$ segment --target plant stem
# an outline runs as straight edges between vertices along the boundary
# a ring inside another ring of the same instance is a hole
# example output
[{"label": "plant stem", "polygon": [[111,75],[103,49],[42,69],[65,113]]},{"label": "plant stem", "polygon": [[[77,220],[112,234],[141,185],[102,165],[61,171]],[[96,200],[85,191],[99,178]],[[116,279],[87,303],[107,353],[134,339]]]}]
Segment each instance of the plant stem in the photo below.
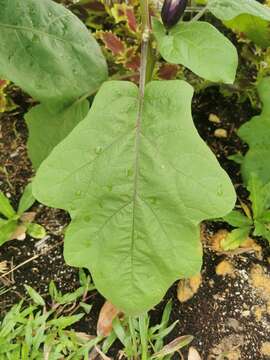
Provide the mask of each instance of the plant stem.
[{"label": "plant stem", "polygon": [[190,22],[194,22],[199,20],[205,13],[208,9],[208,5],[207,5],[201,9],[190,21]]},{"label": "plant stem", "polygon": [[148,0],[140,0],[140,9],[141,15],[142,31],[144,32],[145,29],[148,29],[150,32],[150,22],[149,7]]},{"label": "plant stem", "polygon": [[152,74],[153,65],[152,56],[152,52],[150,46],[151,42],[150,39],[151,27],[150,20],[149,7],[148,0],[140,0],[140,5],[142,24],[142,36],[141,53],[140,76],[140,82],[139,86],[140,90],[140,97],[143,98],[144,94],[145,84],[151,80]]}]

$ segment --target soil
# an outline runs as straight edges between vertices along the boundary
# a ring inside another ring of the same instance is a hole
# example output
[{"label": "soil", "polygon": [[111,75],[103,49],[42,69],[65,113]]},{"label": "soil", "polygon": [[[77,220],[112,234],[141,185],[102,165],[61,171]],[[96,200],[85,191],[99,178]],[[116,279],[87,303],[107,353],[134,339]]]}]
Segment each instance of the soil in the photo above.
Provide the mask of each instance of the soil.
[{"label": "soil", "polygon": [[[172,297],[173,307],[170,321],[179,321],[172,333],[168,337],[168,342],[181,335],[194,335],[192,346],[198,350],[203,360],[270,360],[270,252],[266,242],[261,239],[256,239],[261,248],[248,248],[237,254],[224,254],[213,249],[213,236],[221,229],[227,229],[227,224],[207,222],[203,224],[202,239],[204,247],[204,263],[202,271],[202,282],[196,294],[188,301],[181,303],[177,297],[177,282],[170,288],[162,302],[150,312],[153,324],[159,322],[165,303]],[[36,212],[36,221],[46,227],[48,236],[40,242],[28,237],[23,241],[13,240],[0,247],[0,263],[5,261],[8,269],[19,267],[6,276],[0,275],[0,286],[5,285],[9,291],[0,296],[0,312],[1,316],[15,303],[25,296],[23,284],[28,284],[45,296],[50,281],[54,280],[60,290],[64,292],[73,291],[79,286],[78,269],[66,265],[63,258],[63,229],[69,222],[69,215],[60,210],[52,209],[36,203],[30,210]],[[248,203],[246,191],[242,184],[239,166],[226,157],[239,152],[244,153],[248,148],[241,142],[236,133],[239,127],[258,112],[251,107],[249,100],[240,104],[236,96],[226,97],[220,93],[219,88],[213,86],[195,95],[193,102],[193,115],[195,124],[199,133],[215,154],[221,165],[229,174],[235,186],[239,200]],[[33,175],[33,171],[26,150],[27,131],[23,115],[32,104],[31,100],[19,90],[13,87],[10,94],[18,108],[0,117],[0,188],[10,199],[15,208],[23,190]],[[98,315],[104,300],[100,294],[93,292],[89,300],[93,305],[93,310],[76,325],[76,330],[95,334]],[[110,356],[117,360],[119,347],[115,346]]]}]

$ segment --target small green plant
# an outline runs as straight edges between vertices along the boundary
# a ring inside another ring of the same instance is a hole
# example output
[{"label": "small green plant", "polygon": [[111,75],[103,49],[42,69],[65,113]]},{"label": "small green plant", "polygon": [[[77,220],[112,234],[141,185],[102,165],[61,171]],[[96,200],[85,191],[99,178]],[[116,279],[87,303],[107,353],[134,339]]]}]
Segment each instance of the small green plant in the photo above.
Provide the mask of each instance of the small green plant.
[{"label": "small green plant", "polygon": [[236,158],[232,155],[231,159],[240,163],[241,167],[241,174],[246,185],[248,184],[250,176],[251,176],[255,173],[263,184],[270,182],[270,165],[269,161],[270,151],[270,105],[269,101],[270,91],[270,77],[264,77],[258,84],[257,88],[258,94],[262,104],[262,110],[260,114],[251,118],[251,120],[242,125],[238,131],[238,135],[244,142],[248,144],[249,148],[245,156]]},{"label": "small green plant", "polygon": [[270,242],[270,182],[264,185],[257,176],[254,174],[250,177],[247,189],[250,191],[249,199],[251,203],[251,211],[246,211],[245,214],[240,211],[234,210],[223,218],[226,222],[236,228],[230,232],[221,245],[226,250],[232,250],[240,246],[247,238],[251,232],[255,236],[262,236]]},{"label": "small green plant", "polygon": [[171,333],[178,321],[168,325],[172,306],[171,300],[166,304],[160,323],[150,327],[150,318],[148,312],[138,317],[116,317],[113,321],[113,328],[107,339],[102,335],[91,335],[73,330],[72,326],[83,318],[85,314],[89,314],[92,307],[87,301],[89,292],[95,289],[89,276],[80,270],[80,287],[71,293],[62,294],[51,280],[49,287],[49,298],[46,302],[40,294],[30,286],[25,285],[26,292],[31,301],[31,305],[25,306],[25,301],[16,304],[5,316],[0,324],[0,360],[41,360],[45,359],[52,360],[60,359],[77,360],[87,360],[91,358],[95,359],[98,353],[102,355],[107,359],[106,354],[117,339],[122,343],[123,347],[120,351],[123,356],[130,360],[150,360],[159,359],[168,360],[172,358],[173,354],[194,340],[192,336],[180,336],[164,346],[164,338]]},{"label": "small green plant", "polygon": [[11,205],[8,198],[0,190],[0,246],[8,240],[17,239],[21,240],[24,239],[26,233],[35,238],[39,239],[43,238],[46,234],[45,230],[42,226],[38,224],[33,222],[35,214],[31,212],[27,213],[26,210],[30,208],[35,201],[34,197],[32,195],[32,188],[30,183],[25,189],[23,194],[20,200],[19,205],[17,211]]},{"label": "small green plant", "polygon": [[164,338],[169,335],[174,328],[178,321],[176,321],[169,326],[169,320],[172,307],[172,303],[170,300],[166,305],[160,323],[150,327],[150,318],[148,313],[143,314],[138,317],[126,317],[121,320],[117,317],[113,320],[113,330],[108,338],[103,342],[102,351],[106,354],[112,343],[117,339],[125,346],[121,352],[127,360],[149,360],[160,359],[167,360],[171,359],[174,354],[187,345],[193,340],[193,336],[188,335],[179,337],[164,346]]},{"label": "small green plant", "polygon": [[248,144],[249,148],[245,155],[239,154],[234,154],[228,158],[240,164],[241,168],[241,174],[245,184],[250,194],[249,199],[251,203],[251,211],[246,211],[245,215],[241,212],[234,210],[226,216],[222,218],[235,228],[227,237],[223,243],[223,249],[228,250],[234,249],[242,244],[250,233],[256,236],[261,236],[270,242],[270,169],[269,165],[270,147],[270,109],[269,105],[270,85],[270,77],[264,77],[258,84],[257,88],[258,94],[262,104],[262,109],[261,114],[255,116],[249,121],[242,125],[238,131],[240,138]]},{"label": "small green plant", "polygon": [[[90,312],[92,306],[84,302],[88,292],[94,288],[90,281],[90,278],[82,272],[80,274],[81,285],[75,292],[71,293],[63,294],[58,290],[53,282],[50,283],[50,289],[51,301],[46,304],[42,296],[30,286],[25,286],[28,295],[31,299],[32,304],[25,306],[24,300],[13,306],[11,310],[6,314],[0,325],[0,356],[1,360],[41,360],[46,359],[50,360],[63,359],[85,360],[89,358],[89,354],[102,337],[91,336],[84,333],[76,332],[69,328],[79,321],[85,314]],[[77,313],[73,314],[75,309]]]}]

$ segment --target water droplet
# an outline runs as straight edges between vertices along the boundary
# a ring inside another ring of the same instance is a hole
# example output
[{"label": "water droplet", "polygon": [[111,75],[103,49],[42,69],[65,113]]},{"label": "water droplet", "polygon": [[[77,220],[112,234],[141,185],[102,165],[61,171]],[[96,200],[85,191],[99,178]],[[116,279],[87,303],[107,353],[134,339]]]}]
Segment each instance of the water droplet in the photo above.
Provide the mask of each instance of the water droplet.
[{"label": "water droplet", "polygon": [[91,216],[90,215],[86,215],[84,218],[85,223],[86,222],[89,222],[91,220]]},{"label": "water droplet", "polygon": [[161,167],[161,169],[165,169],[165,165],[162,164]]},{"label": "water droplet", "polygon": [[222,196],[223,194],[223,188],[220,184],[217,190],[217,194],[218,196]]},{"label": "water droplet", "polygon": [[100,154],[102,151],[102,147],[99,146],[95,148],[95,152],[96,154]]},{"label": "water droplet", "polygon": [[84,247],[90,248],[92,243],[93,242],[89,239],[86,239],[84,245],[86,246]]},{"label": "water droplet", "polygon": [[126,175],[127,177],[132,176],[133,171],[131,170],[133,169],[126,169]]},{"label": "water droplet", "polygon": [[38,42],[39,40],[39,36],[35,34],[34,33],[32,40],[32,42]]},{"label": "water droplet", "polygon": [[151,204],[156,204],[157,200],[157,198],[156,197],[152,197],[149,199]]}]

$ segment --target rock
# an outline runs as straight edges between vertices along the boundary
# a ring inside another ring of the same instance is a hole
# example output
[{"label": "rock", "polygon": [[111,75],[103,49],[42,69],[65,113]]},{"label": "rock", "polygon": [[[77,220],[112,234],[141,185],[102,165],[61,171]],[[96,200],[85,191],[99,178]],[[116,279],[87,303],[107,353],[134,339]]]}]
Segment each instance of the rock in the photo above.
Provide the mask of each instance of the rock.
[{"label": "rock", "polygon": [[185,302],[192,298],[193,296],[198,290],[201,284],[202,280],[201,274],[199,274],[189,279],[184,279],[180,280],[178,284],[177,295],[179,301],[181,302]]},{"label": "rock", "polygon": [[227,138],[228,135],[227,130],[220,128],[218,129],[216,129],[214,133],[214,136],[218,138]]},{"label": "rock", "polygon": [[221,123],[221,122],[220,118],[215,114],[211,113],[209,114],[209,118],[208,118],[210,122],[217,123]]},{"label": "rock", "polygon": [[198,352],[194,347],[190,347],[189,349],[188,356],[188,360],[202,360]]},{"label": "rock", "polygon": [[270,357],[270,342],[265,342],[262,344],[261,351],[262,355],[269,357]]},{"label": "rock", "polygon": [[232,264],[228,261],[226,260],[222,260],[216,267],[216,274],[222,276],[226,276],[228,275],[233,276],[234,274],[234,268]]}]

